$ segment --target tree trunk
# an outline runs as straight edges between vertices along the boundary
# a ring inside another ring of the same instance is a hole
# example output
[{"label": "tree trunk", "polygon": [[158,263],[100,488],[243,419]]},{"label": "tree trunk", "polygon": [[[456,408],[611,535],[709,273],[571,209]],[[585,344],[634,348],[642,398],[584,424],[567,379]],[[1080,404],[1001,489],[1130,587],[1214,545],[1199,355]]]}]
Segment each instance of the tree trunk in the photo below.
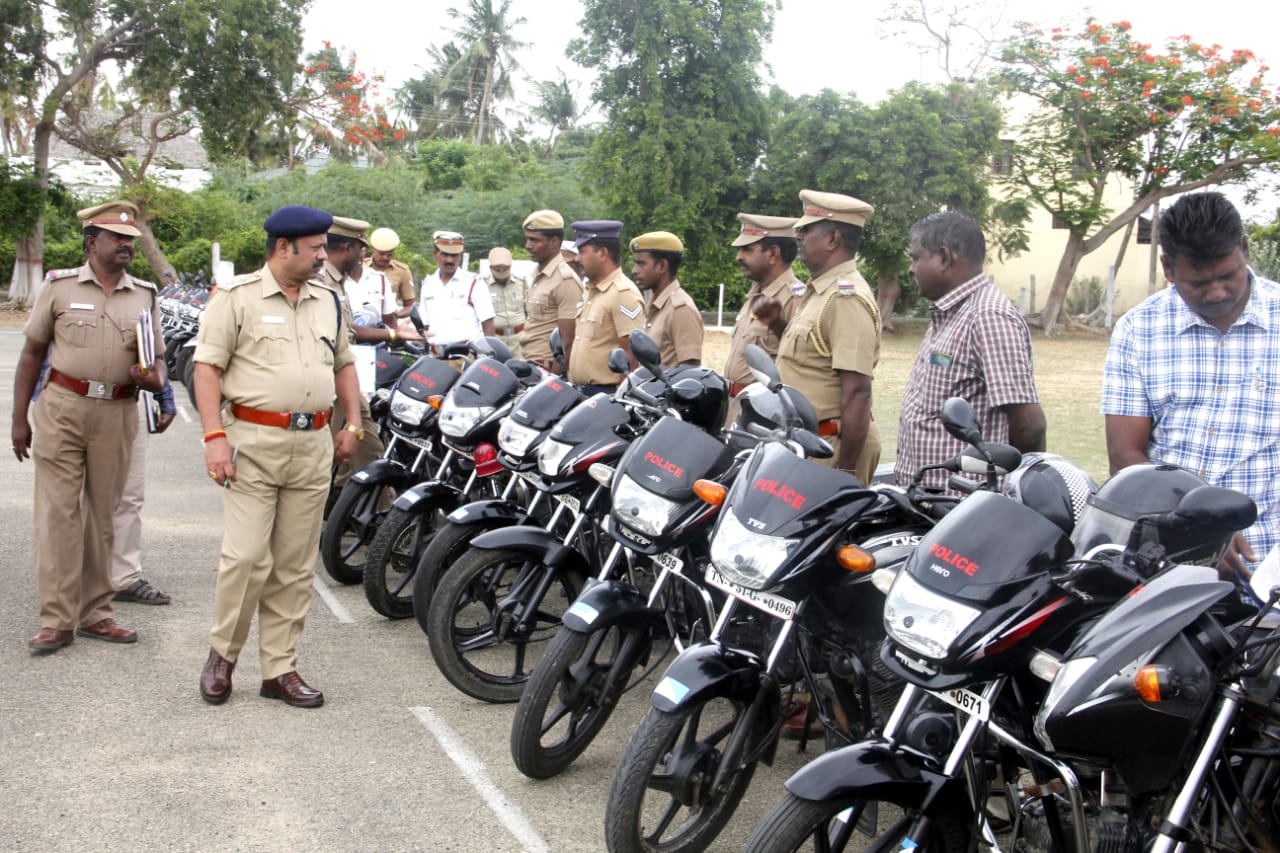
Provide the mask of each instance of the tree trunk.
[{"label": "tree trunk", "polygon": [[162,289],[170,280],[166,273],[176,279],[176,272],[161,249],[150,226],[145,213],[141,213],[136,222],[137,226],[141,232],[141,236],[137,239],[141,252],[146,258],[157,280],[155,283]]},{"label": "tree trunk", "polygon": [[492,96],[495,57],[491,56],[487,64],[482,98],[479,111],[475,144],[479,145],[483,144],[485,125],[490,107]]},{"label": "tree trunk", "polygon": [[901,290],[898,275],[891,273],[883,273],[877,279],[877,304],[880,314],[882,330],[893,331],[894,327],[892,320],[893,313]]},{"label": "tree trunk", "polygon": [[[10,299],[29,306],[33,301],[43,280],[44,218],[42,206],[41,214],[30,234],[18,238],[15,242],[16,260],[10,287]],[[47,191],[49,182],[48,169],[50,146],[54,125],[53,118],[49,117],[37,124],[33,141],[33,166],[42,191]]]},{"label": "tree trunk", "polygon": [[1043,328],[1047,336],[1054,336],[1061,332],[1061,314],[1067,293],[1080,261],[1084,256],[1084,237],[1072,232],[1069,237],[1054,278],[1052,286],[1046,302],[1042,317]]}]

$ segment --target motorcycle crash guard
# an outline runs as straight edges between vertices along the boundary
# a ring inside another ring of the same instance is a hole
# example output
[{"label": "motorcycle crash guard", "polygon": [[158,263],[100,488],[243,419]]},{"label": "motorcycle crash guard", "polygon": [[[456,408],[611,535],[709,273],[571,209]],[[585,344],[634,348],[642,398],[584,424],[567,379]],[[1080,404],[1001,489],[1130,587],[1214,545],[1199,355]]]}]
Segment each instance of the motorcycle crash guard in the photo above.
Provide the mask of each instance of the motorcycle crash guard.
[{"label": "motorcycle crash guard", "polygon": [[505,500],[494,498],[463,504],[448,515],[447,520],[454,524],[463,526],[496,522],[501,526],[530,525],[531,517],[525,509]]},{"label": "motorcycle crash guard", "polygon": [[389,459],[376,459],[352,475],[350,481],[370,485],[387,485],[392,487],[398,492],[402,492],[412,486],[419,475],[402,465]]},{"label": "motorcycle crash guard", "polygon": [[797,771],[785,783],[787,790],[798,797],[815,802],[836,799],[851,801],[866,799],[886,802],[916,809],[932,819],[951,812],[967,821],[972,817],[972,809],[963,781],[930,768],[930,761],[923,756],[900,746],[895,747],[883,738],[861,742],[824,754]]},{"label": "motorcycle crash guard", "polygon": [[435,480],[419,483],[400,494],[391,505],[396,509],[416,515],[429,513],[437,509],[453,510],[462,502],[462,494],[459,488]]},{"label": "motorcycle crash guard", "polygon": [[562,624],[569,629],[585,634],[607,629],[616,625],[629,629],[643,629],[655,623],[660,616],[656,611],[648,607],[646,597],[631,585],[612,580],[599,581],[592,579],[562,616]]},{"label": "motorcycle crash guard", "polygon": [[547,567],[588,577],[593,573],[585,558],[574,549],[563,544],[557,536],[540,527],[527,525],[500,528],[483,533],[471,541],[472,547],[484,550],[506,550],[527,555],[539,561]]}]

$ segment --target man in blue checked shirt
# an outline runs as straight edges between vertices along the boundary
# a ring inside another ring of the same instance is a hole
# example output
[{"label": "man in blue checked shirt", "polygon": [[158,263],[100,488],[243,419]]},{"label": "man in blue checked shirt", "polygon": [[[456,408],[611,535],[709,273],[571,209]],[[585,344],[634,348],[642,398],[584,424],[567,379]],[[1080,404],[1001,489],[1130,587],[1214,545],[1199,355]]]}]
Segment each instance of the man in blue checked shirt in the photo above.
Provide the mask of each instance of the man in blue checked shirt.
[{"label": "man in blue checked shirt", "polygon": [[1173,286],[1148,298],[1117,322],[1106,359],[1101,410],[1104,415],[1111,472],[1152,459],[1193,470],[1211,484],[1247,493],[1258,504],[1258,522],[1234,538],[1219,570],[1226,577],[1250,578],[1253,566],[1280,541],[1280,347],[1280,287],[1250,270],[1248,245],[1241,219],[1233,205],[1218,192],[1186,194],[1160,216],[1159,235],[1164,275]]}]

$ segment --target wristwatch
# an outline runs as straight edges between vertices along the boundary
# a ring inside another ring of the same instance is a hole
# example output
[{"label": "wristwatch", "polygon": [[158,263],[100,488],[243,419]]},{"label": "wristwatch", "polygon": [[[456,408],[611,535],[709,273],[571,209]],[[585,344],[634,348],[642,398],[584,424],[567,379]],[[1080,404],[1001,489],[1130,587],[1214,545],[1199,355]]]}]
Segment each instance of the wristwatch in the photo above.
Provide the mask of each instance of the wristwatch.
[{"label": "wristwatch", "polygon": [[360,426],[356,426],[352,424],[347,424],[344,429],[354,434],[358,441],[363,441],[365,437],[365,430]]}]

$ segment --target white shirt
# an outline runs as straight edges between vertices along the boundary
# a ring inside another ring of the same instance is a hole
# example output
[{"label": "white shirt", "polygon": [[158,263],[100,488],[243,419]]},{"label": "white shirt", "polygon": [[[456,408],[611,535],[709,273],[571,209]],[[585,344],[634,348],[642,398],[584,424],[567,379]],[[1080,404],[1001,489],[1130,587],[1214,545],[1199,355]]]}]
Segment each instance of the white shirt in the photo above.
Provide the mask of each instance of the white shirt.
[{"label": "white shirt", "polygon": [[398,309],[394,291],[385,274],[364,266],[362,278],[357,282],[349,276],[345,277],[343,284],[352,311],[353,321],[356,325],[376,326],[381,324],[383,315],[395,313]]},{"label": "white shirt", "polygon": [[442,283],[438,270],[423,280],[421,289],[422,319],[432,332],[431,343],[437,345],[465,342],[483,336],[482,321],[494,319],[495,313],[487,284],[482,278],[468,271],[458,270],[447,284]]}]

